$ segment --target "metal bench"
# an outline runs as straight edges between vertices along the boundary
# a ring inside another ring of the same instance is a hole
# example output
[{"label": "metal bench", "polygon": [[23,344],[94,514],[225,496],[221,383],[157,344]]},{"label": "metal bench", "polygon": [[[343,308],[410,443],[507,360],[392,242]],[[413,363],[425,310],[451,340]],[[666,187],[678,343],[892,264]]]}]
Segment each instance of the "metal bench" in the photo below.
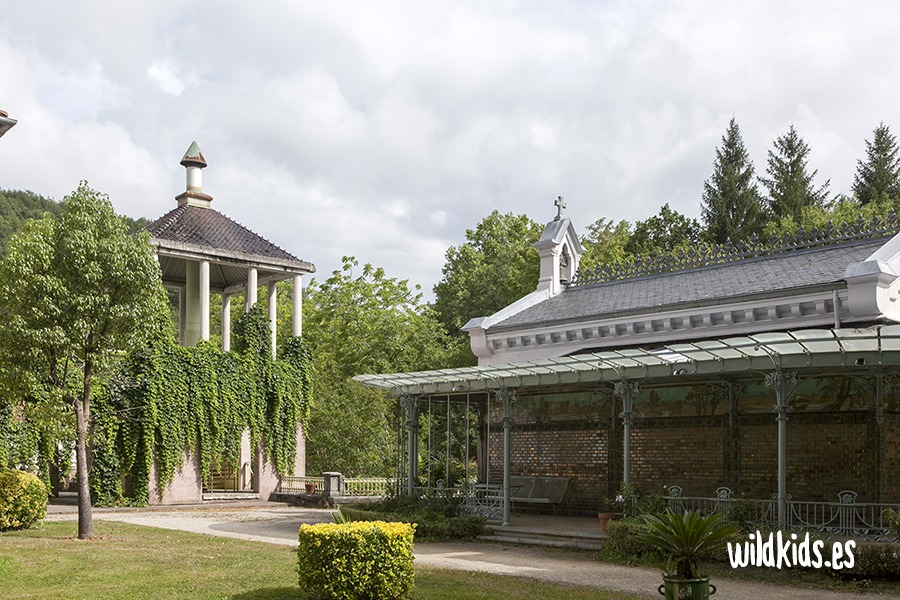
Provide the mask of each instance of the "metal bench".
[{"label": "metal bench", "polygon": [[542,505],[556,505],[562,503],[569,483],[569,478],[565,477],[527,476],[510,476],[510,501],[516,503]]}]

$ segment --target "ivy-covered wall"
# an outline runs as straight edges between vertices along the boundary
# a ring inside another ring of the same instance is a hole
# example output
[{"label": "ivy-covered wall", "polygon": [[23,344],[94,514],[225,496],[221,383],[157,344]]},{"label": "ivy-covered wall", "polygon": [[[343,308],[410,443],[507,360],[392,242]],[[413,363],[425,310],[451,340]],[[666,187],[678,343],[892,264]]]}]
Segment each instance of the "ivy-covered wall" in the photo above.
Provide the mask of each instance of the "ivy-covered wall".
[{"label": "ivy-covered wall", "polygon": [[[187,450],[199,458],[201,476],[208,479],[214,464],[238,467],[242,432],[249,429],[252,448],[262,442],[268,458],[280,474],[287,475],[293,471],[298,425],[307,419],[312,391],[311,354],[301,338],[291,338],[279,349],[277,361],[271,358],[271,341],[268,320],[260,303],[235,323],[234,351],[224,352],[207,341],[190,348],[178,346],[170,335],[125,357],[118,371],[97,390],[93,408],[93,437],[94,459],[91,471],[92,499],[99,505],[148,502],[151,468],[154,464],[160,490],[166,486],[183,463]],[[123,490],[122,475],[129,476],[131,485]]]}]

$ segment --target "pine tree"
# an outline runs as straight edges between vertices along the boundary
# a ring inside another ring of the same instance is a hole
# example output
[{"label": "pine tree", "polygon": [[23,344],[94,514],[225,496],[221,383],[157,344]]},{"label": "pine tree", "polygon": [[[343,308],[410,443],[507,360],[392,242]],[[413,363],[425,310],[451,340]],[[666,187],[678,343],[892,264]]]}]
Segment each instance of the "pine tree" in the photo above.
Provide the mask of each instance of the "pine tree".
[{"label": "pine tree", "polygon": [[857,161],[857,169],[852,189],[858,201],[863,205],[876,201],[900,201],[900,161],[896,139],[890,132],[889,127],[882,122],[874,131],[872,142],[866,140],[866,162]]},{"label": "pine tree", "polygon": [[795,222],[801,222],[803,208],[823,205],[827,197],[830,180],[817,189],[813,188],[813,180],[817,174],[817,170],[811,173],[807,172],[807,158],[810,151],[809,147],[799,135],[792,123],[786,134],[777,138],[768,153],[767,168],[769,179],[760,179],[769,192],[768,202],[774,215],[779,218],[791,217]]},{"label": "pine tree", "polygon": [[723,137],[721,147],[716,149],[716,156],[713,175],[704,184],[702,203],[702,218],[705,225],[705,236],[708,242],[720,244],[730,241],[746,240],[754,234],[760,234],[766,223],[766,214],[756,186],[754,168],[743,142],[737,122],[733,117]]}]

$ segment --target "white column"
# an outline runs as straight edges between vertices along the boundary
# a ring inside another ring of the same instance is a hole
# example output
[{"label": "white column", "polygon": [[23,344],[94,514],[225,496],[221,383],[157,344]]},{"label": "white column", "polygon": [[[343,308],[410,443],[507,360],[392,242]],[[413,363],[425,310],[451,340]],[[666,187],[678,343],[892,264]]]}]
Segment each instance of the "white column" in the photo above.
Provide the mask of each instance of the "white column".
[{"label": "white column", "polygon": [[268,307],[269,325],[271,337],[271,351],[273,359],[276,357],[276,351],[277,343],[276,339],[277,329],[277,293],[276,282],[272,282],[267,285],[267,297]]},{"label": "white column", "polygon": [[302,275],[294,275],[293,280],[292,317],[292,335],[296,337],[302,335]]},{"label": "white column", "polygon": [[258,276],[257,269],[253,268],[248,270],[248,275],[247,284],[244,296],[245,296],[245,312],[249,312],[252,306],[256,303],[257,299]]},{"label": "white column", "polygon": [[179,342],[182,346],[186,344],[187,311],[186,287],[184,286],[178,287],[179,315]]},{"label": "white column", "polygon": [[185,291],[185,314],[186,318],[184,346],[194,346],[201,339],[200,332],[200,299],[199,295],[200,287],[200,264],[198,261],[188,260],[185,265],[186,270],[185,275],[186,280]]},{"label": "white column", "polygon": [[222,328],[222,351],[230,351],[230,331],[231,295],[222,293],[222,314],[221,318]]},{"label": "white column", "polygon": [[210,319],[210,275],[209,270],[210,266],[208,261],[201,261],[199,267],[199,292],[200,314],[200,339],[208,341],[210,337],[209,325]]}]

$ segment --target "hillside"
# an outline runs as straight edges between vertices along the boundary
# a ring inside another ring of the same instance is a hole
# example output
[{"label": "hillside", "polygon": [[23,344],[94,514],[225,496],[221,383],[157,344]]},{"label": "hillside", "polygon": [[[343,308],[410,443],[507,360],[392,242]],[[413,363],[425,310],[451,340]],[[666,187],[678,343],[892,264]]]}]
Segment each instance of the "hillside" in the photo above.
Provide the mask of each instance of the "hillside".
[{"label": "hillside", "polygon": [[[15,233],[19,231],[27,220],[41,217],[46,213],[57,215],[60,211],[60,204],[54,200],[41,196],[30,191],[0,189],[0,257],[5,256],[5,250],[8,239]],[[138,231],[148,224],[149,220],[145,218],[134,219],[124,216],[131,232]]]}]

